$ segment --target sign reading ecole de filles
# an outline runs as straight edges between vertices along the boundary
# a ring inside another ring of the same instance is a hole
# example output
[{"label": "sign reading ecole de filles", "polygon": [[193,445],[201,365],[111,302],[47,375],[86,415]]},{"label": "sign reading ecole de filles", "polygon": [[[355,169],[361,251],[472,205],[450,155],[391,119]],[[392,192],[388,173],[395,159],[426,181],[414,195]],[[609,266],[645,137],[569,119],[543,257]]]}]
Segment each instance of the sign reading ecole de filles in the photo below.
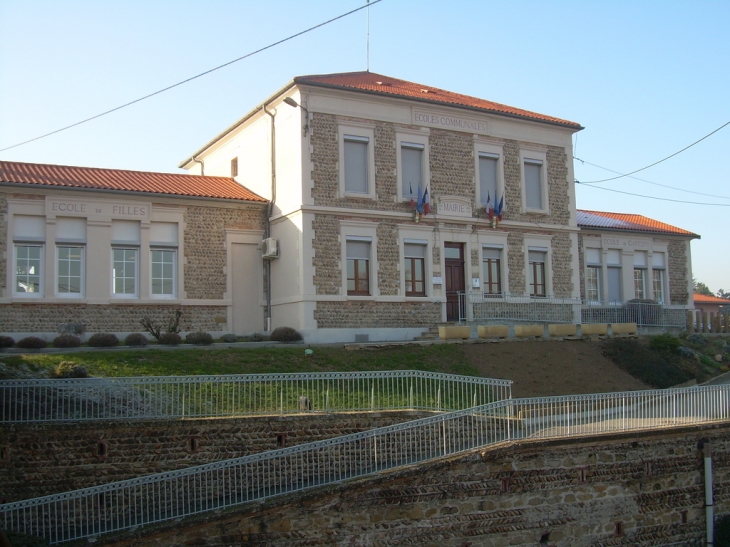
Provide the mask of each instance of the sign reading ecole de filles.
[{"label": "sign reading ecole de filles", "polygon": [[106,219],[125,219],[150,220],[151,204],[142,202],[122,202],[98,200],[85,200],[49,198],[46,201],[46,216],[50,217],[61,216],[80,217]]}]

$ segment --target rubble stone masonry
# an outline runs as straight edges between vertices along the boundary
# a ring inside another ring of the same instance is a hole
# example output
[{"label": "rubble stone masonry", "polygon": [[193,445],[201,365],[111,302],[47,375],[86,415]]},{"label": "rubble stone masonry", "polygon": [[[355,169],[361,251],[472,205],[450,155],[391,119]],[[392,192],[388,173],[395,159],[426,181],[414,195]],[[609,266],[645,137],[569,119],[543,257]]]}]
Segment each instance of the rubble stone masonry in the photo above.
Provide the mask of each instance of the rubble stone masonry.
[{"label": "rubble stone masonry", "polygon": [[555,233],[552,237],[552,275],[553,293],[555,297],[562,298],[568,298],[572,297],[573,288],[572,275],[572,256],[570,235],[566,233]]},{"label": "rubble stone masonry", "polygon": [[507,258],[508,264],[509,286],[510,293],[517,295],[524,294],[526,290],[525,265],[525,261],[523,249],[524,241],[524,236],[522,232],[514,231],[508,232],[508,241]]},{"label": "rubble stone masonry", "polygon": [[668,271],[669,281],[670,303],[680,305],[686,305],[689,297],[688,293],[687,256],[687,242],[680,240],[670,240],[668,244]]},{"label": "rubble stone masonry", "polygon": [[716,515],[727,514],[730,509],[730,431],[726,425],[549,441],[532,441],[468,453],[445,460],[413,466],[371,477],[233,508],[218,515],[206,515],[114,537],[100,537],[97,544],[142,547],[184,545],[226,546],[231,545],[303,546],[320,545],[458,547],[483,545],[493,547],[548,545],[554,547],[590,547],[623,546],[662,547],[675,544],[690,547],[703,545],[705,526],[703,465],[696,448],[698,440],[706,437],[713,447],[714,493]]},{"label": "rubble stone masonry", "polygon": [[313,233],[312,246],[314,251],[312,260],[315,271],[313,282],[317,295],[342,295],[341,244],[339,236],[340,232],[338,218],[333,216],[317,214],[312,223]]},{"label": "rubble stone masonry", "polygon": [[[378,249],[377,247],[378,267],[378,288],[380,295],[398,295],[400,292],[400,277],[399,268],[400,252],[398,242],[398,236],[397,223],[394,221],[389,221],[381,220],[378,224],[377,231]],[[377,272],[371,272],[372,276]]]},{"label": "rubble stone masonry", "polygon": [[426,328],[441,322],[441,307],[439,302],[377,302],[373,300],[349,300],[345,302],[318,302],[314,315],[318,328]]}]

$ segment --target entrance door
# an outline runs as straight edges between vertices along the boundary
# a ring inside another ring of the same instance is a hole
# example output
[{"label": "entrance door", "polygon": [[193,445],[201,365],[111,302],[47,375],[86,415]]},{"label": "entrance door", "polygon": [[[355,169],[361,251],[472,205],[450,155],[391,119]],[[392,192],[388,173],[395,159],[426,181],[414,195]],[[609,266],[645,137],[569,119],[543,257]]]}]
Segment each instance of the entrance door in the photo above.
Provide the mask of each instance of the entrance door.
[{"label": "entrance door", "polygon": [[445,282],[447,321],[458,321],[460,317],[459,308],[458,292],[463,292],[465,288],[464,251],[464,243],[444,242],[445,272]]},{"label": "entrance door", "polygon": [[233,243],[231,249],[232,267],[229,273],[232,277],[233,331],[237,334],[252,333],[264,330],[263,309],[259,304],[261,275],[259,266],[261,262],[260,253],[257,249],[255,244],[247,244]]}]

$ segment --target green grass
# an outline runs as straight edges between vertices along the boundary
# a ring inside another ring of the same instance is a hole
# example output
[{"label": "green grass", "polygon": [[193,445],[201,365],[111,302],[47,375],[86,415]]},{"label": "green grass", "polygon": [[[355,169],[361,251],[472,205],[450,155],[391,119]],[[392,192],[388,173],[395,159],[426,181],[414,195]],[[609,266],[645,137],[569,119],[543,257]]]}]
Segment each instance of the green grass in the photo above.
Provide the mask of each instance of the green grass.
[{"label": "green grass", "polygon": [[448,344],[428,346],[405,346],[353,351],[342,348],[318,347],[313,348],[313,355],[305,356],[304,347],[288,348],[156,350],[150,349],[135,351],[103,351],[79,353],[2,355],[0,360],[10,367],[25,365],[31,369],[40,368],[52,370],[62,361],[71,361],[86,368],[92,376],[147,376],[276,373],[299,372],[342,371],[419,370],[478,376],[477,370],[468,363],[460,346]]}]

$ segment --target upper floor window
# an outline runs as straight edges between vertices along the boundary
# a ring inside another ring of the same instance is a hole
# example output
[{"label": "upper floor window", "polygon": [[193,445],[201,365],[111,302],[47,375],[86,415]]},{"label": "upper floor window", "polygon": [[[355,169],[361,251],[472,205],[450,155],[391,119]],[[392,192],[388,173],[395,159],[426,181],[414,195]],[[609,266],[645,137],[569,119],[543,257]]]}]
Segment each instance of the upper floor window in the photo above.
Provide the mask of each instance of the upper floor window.
[{"label": "upper floor window", "polygon": [[479,160],[479,196],[480,204],[483,208],[489,206],[494,207],[497,199],[497,185],[498,167],[499,155],[480,152],[478,156]]},{"label": "upper floor window", "polygon": [[548,202],[547,195],[548,191],[546,165],[547,161],[545,152],[526,150],[521,152],[523,187],[523,210],[527,212],[542,213],[548,213]]},{"label": "upper floor window", "polygon": [[367,198],[375,199],[374,154],[374,128],[368,124],[361,125],[344,125],[339,127],[339,160],[340,196],[345,197]]},{"label": "upper floor window", "polygon": [[399,195],[399,199],[406,201],[418,198],[418,192],[424,193],[427,189],[430,175],[428,163],[428,135],[421,133],[397,133],[396,137],[397,143],[397,163]]},{"label": "upper floor window", "polygon": [[351,239],[348,238],[346,242],[347,280],[347,294],[357,296],[366,296],[370,295],[370,263],[371,241],[365,238]]},{"label": "upper floor window", "polygon": [[530,296],[537,296],[542,297],[546,296],[546,250],[529,250],[528,253],[528,287],[530,291]]},{"label": "upper floor window", "polygon": [[415,297],[426,296],[425,265],[425,260],[427,248],[427,243],[404,243],[404,263],[405,285],[405,295]]},{"label": "upper floor window", "polygon": [[482,280],[484,293],[496,295],[502,293],[501,267],[502,257],[502,248],[492,247],[483,247],[483,265]]}]

